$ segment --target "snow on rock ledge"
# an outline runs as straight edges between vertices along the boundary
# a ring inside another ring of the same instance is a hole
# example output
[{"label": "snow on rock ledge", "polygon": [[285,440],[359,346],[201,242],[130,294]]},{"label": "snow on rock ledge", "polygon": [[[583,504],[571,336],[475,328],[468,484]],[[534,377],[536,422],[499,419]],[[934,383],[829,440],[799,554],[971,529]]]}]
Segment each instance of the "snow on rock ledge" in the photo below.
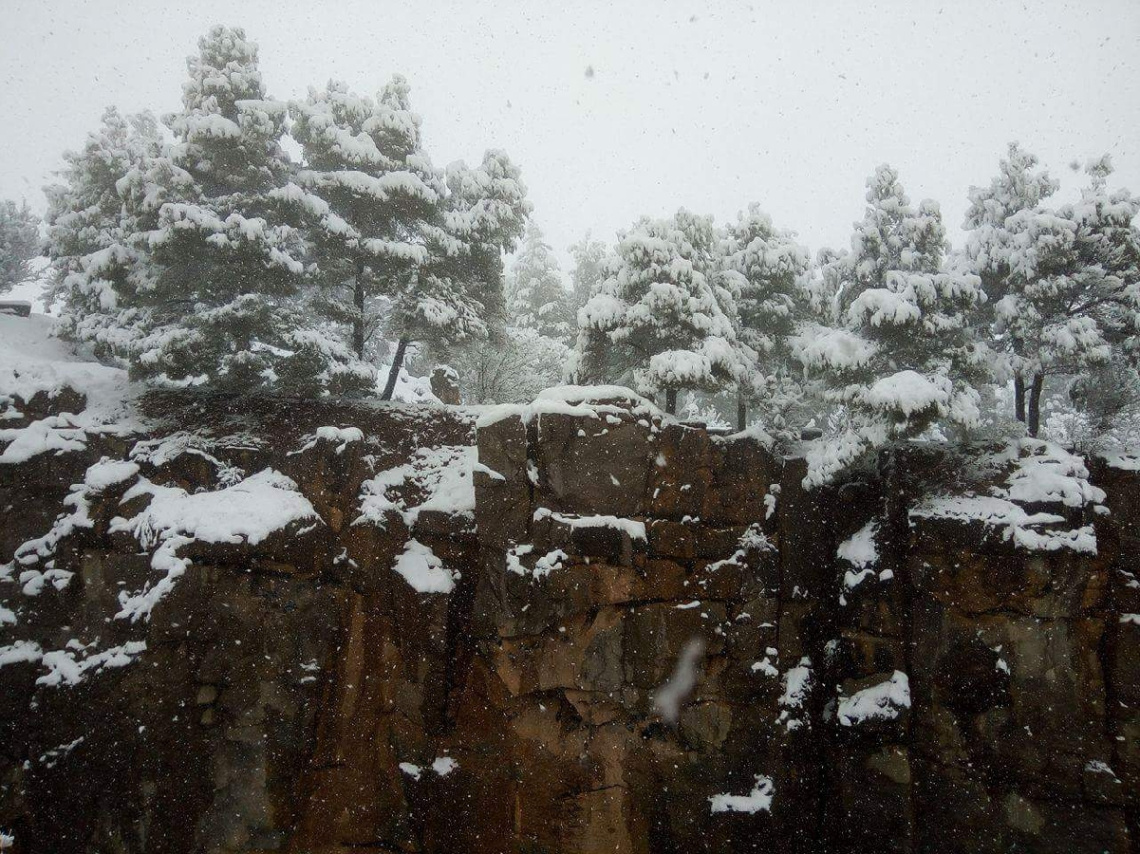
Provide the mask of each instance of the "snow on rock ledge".
[{"label": "snow on rock ledge", "polygon": [[380,472],[363,483],[359,497],[360,511],[353,524],[372,524],[384,527],[388,513],[398,513],[411,528],[422,513],[433,511],[467,519],[474,518],[475,496],[472,478],[478,452],[474,446],[448,446],[420,448],[408,463]]},{"label": "snow on rock ledge", "polygon": [[1092,523],[1073,525],[1069,518],[1074,512],[1083,516],[1107,513],[1105,492],[1089,482],[1090,473],[1083,459],[1050,442],[1024,438],[988,460],[989,466],[1006,470],[1005,480],[988,488],[990,495],[978,495],[971,491],[960,494],[938,494],[922,501],[910,511],[911,520],[948,520],[965,523],[974,522],[999,531],[1003,539],[1021,550],[1051,552],[1064,550],[1093,555],[1097,553],[1096,533]]},{"label": "snow on rock ledge", "polygon": [[407,542],[403,553],[397,557],[393,569],[406,580],[411,587],[419,593],[436,593],[449,594],[454,588],[457,574],[443,566],[442,562],[434,553],[431,548],[413,539]]},{"label": "snow on rock ledge", "polygon": [[871,520],[852,536],[840,544],[837,549],[837,557],[854,567],[846,571],[843,584],[848,590],[853,589],[867,577],[875,573],[875,567],[879,559],[875,538],[878,528],[878,521]]},{"label": "snow on rock ledge", "polygon": [[643,417],[660,419],[667,416],[650,401],[623,386],[607,385],[588,386],[566,385],[543,390],[531,404],[506,404],[484,407],[476,425],[478,429],[487,427],[504,419],[517,416],[525,423],[542,414],[560,414],[581,417],[600,418],[606,415],[627,414]]},{"label": "snow on rock ledge", "polygon": [[754,786],[751,792],[747,795],[719,794],[709,797],[711,813],[735,812],[753,814],[761,811],[770,812],[773,800],[774,788],[773,781],[769,777],[762,775],[756,775]]},{"label": "snow on rock ledge", "polygon": [[647,541],[646,527],[644,521],[607,515],[576,516],[559,513],[544,507],[535,509],[533,517],[536,522],[548,518],[567,527],[572,530],[592,528],[606,528],[619,531],[627,535],[632,540]]},{"label": "snow on rock ledge", "polygon": [[131,518],[117,517],[111,521],[109,531],[130,533],[144,549],[157,546],[151,558],[152,569],[165,573],[161,579],[137,592],[120,592],[121,611],[115,616],[134,620],[149,616],[153,608],[173,587],[175,580],[185,572],[191,560],[178,555],[179,549],[194,542],[255,545],[293,523],[310,522],[312,527],[323,523],[311,504],[298,490],[294,481],[272,469],[265,469],[235,484],[216,491],[191,494],[180,488],[156,485],[143,478],[124,495],[123,503],[147,496],[151,498],[147,507]]},{"label": "snow on rock ledge", "polygon": [[870,721],[896,719],[903,709],[909,709],[911,704],[909,681],[906,674],[896,670],[888,680],[858,691],[848,697],[841,698],[836,711],[837,718],[842,725],[848,727]]}]

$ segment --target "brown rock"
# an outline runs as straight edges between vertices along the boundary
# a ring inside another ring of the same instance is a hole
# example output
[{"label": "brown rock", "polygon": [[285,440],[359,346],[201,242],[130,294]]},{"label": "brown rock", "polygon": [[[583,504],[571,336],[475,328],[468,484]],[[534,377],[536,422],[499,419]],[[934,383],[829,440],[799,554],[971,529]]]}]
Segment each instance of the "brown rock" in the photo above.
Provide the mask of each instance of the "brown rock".
[{"label": "brown rock", "polygon": [[539,482],[536,492],[536,504],[558,511],[586,515],[610,515],[627,518],[643,515],[647,481],[654,448],[649,427],[629,417],[605,416],[600,419],[580,418],[559,414],[536,415],[536,438],[534,450]]}]

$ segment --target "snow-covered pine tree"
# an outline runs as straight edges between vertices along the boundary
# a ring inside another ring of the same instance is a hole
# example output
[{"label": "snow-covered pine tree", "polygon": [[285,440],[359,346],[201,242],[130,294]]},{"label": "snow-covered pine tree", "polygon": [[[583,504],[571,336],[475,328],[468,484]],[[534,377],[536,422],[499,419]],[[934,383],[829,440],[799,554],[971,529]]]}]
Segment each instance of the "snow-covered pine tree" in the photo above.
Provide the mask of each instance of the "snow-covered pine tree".
[{"label": "snow-covered pine tree", "polygon": [[591,233],[587,232],[581,240],[569,247],[570,254],[574,261],[574,266],[570,274],[575,312],[583,306],[600,286],[605,279],[605,262],[607,251],[607,243],[592,238]]},{"label": "snow-covered pine tree", "polygon": [[0,200],[0,296],[26,280],[30,274],[29,262],[40,254],[39,218],[32,213],[26,202],[19,206],[9,200]]},{"label": "snow-covered pine tree", "polygon": [[1135,356],[1135,337],[1140,328],[1140,232],[1132,222],[1140,211],[1140,201],[1126,189],[1109,191],[1106,180],[1113,170],[1107,155],[1088,164],[1089,186],[1082,190],[1080,201],[1051,209],[1042,205],[1017,211],[1004,219],[990,264],[1005,272],[1002,294],[993,308],[998,329],[1008,341],[1012,370],[1023,378],[1026,426],[1031,436],[1036,436],[1040,425],[1040,403],[1047,375],[1084,375],[1116,358]]},{"label": "snow-covered pine tree", "polygon": [[867,204],[862,222],[855,222],[850,254],[837,260],[843,266],[840,278],[839,305],[844,312],[864,290],[885,288],[888,277],[900,272],[936,272],[941,266],[946,246],[945,230],[937,203],[924,199],[916,210],[912,207],[895,169],[883,163],[868,180]]},{"label": "snow-covered pine tree", "polygon": [[800,384],[793,379],[791,342],[803,318],[807,296],[802,282],[812,263],[808,250],[797,242],[793,233],[775,228],[769,216],[753,204],[725,228],[722,248],[723,282],[733,295],[737,336],[748,362],[738,384],[738,429],[745,429],[748,403],[759,400],[765,403],[765,422],[770,425],[780,422]]},{"label": "snow-covered pine tree", "polygon": [[[1015,215],[1036,209],[1060,188],[1059,181],[1051,177],[1047,169],[1040,167],[1038,158],[1015,142],[1008,144],[1007,156],[1000,161],[999,172],[986,187],[970,187],[969,206],[962,226],[969,231],[963,255],[967,268],[981,276],[991,315],[1011,291],[1018,287],[1018,279],[1011,268],[1011,259],[1017,251],[1014,229],[1022,220],[1010,221]],[[1001,334],[1001,324],[991,317],[1000,334],[994,339],[1003,352],[1013,377],[1015,393],[1015,417],[1025,423],[1026,380],[1033,381],[1024,371],[1023,356],[1024,343],[1012,335]]]},{"label": "snow-covered pine tree", "polygon": [[442,227],[446,186],[421,145],[420,117],[411,111],[407,81],[397,75],[383,88],[376,100],[352,94],[345,83],[332,82],[322,91],[311,90],[306,101],[290,104],[294,122],[292,133],[302,147],[306,167],[296,175],[296,182],[274,193],[301,207],[314,245],[324,297],[319,304],[328,318],[351,328],[351,346],[357,358],[364,359],[366,347],[383,318],[376,304],[396,289],[396,282],[410,279],[413,270],[426,263],[429,243]]},{"label": "snow-covered pine tree", "polygon": [[604,242],[592,239],[588,231],[581,240],[568,248],[576,264],[571,272],[571,279],[575,309],[574,321],[577,329],[573,346],[568,356],[565,368],[566,381],[588,384],[600,383],[613,373],[611,364],[612,349],[605,333],[596,327],[582,324],[578,314],[592,296],[599,292],[606,278],[609,261],[609,250]]},{"label": "snow-covered pine tree", "polygon": [[155,272],[148,286],[135,291],[139,306],[146,316],[147,334],[138,344],[132,368],[134,375],[161,383],[206,385],[238,391],[279,390],[305,394],[360,391],[372,387],[373,374],[344,348],[316,333],[297,299],[306,276],[303,234],[289,222],[272,190],[286,186],[292,167],[280,144],[286,118],[286,104],[266,97],[258,64],[258,50],[241,29],[218,26],[199,41],[200,53],[188,59],[189,79],[183,86],[183,110],[164,119],[178,141],[171,149],[172,164],[191,178],[189,186],[181,185],[159,209],[157,226],[145,235]]},{"label": "snow-covered pine tree", "polygon": [[530,329],[547,338],[568,342],[576,328],[574,309],[563,283],[559,265],[549,245],[544,241],[541,229],[531,221],[507,278],[507,312],[510,325],[518,329]]},{"label": "snow-covered pine tree", "polygon": [[61,329],[64,336],[90,345],[98,358],[127,367],[146,326],[148,314],[137,295],[155,286],[156,267],[151,263],[148,233],[157,226],[162,203],[192,187],[192,178],[168,160],[155,118],[149,112],[124,118],[114,107],[104,111],[100,128],[89,134],[82,150],[64,153],[65,168],[58,174],[64,181],[45,188],[49,203],[47,218],[47,253],[51,261],[53,295],[61,300]]},{"label": "snow-covered pine tree", "polygon": [[914,437],[939,423],[967,427],[979,422],[978,395],[971,382],[985,370],[986,358],[970,325],[972,311],[985,299],[978,276],[943,272],[945,233],[937,204],[926,199],[913,209],[893,169],[884,165],[868,180],[867,206],[863,220],[855,225],[851,254],[835,262],[842,265],[839,304],[842,308],[839,328],[808,327],[796,341],[797,356],[808,370],[824,374],[832,401],[845,407],[846,419],[839,435],[824,438],[809,454],[808,484],[823,483],[867,452],[896,439]]},{"label": "snow-covered pine tree", "polygon": [[441,228],[430,230],[426,262],[398,281],[390,294],[385,328],[388,338],[397,342],[382,399],[390,399],[409,344],[418,341],[443,352],[460,341],[490,335],[503,328],[506,315],[503,282],[503,253],[512,251],[523,232],[531,207],[519,169],[502,150],[488,150],[477,169],[458,162],[448,167],[446,179],[448,192],[443,206]]},{"label": "snow-covered pine tree", "polygon": [[652,395],[664,392],[667,412],[676,413],[677,392],[682,389],[716,390],[736,382],[744,366],[731,315],[735,314],[731,292],[717,284],[717,240],[711,217],[700,217],[683,209],[667,220],[642,219],[620,237],[615,254],[610,260],[607,279],[579,312],[579,348],[593,346],[602,334],[609,349],[607,361],[612,371],[608,379],[632,383],[640,392]]}]

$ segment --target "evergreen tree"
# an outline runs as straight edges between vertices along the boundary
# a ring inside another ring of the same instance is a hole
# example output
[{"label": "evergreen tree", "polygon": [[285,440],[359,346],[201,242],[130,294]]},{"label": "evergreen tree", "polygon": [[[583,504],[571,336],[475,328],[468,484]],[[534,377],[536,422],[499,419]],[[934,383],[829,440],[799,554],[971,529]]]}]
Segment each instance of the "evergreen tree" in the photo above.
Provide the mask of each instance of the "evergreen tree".
[{"label": "evergreen tree", "polygon": [[863,220],[855,224],[850,255],[841,258],[839,301],[840,308],[845,311],[857,296],[866,290],[885,288],[889,277],[897,277],[898,273],[939,271],[946,247],[945,230],[937,204],[931,200],[922,201],[917,210],[912,207],[895,170],[883,163],[868,180],[867,204]]},{"label": "evergreen tree", "polygon": [[[1010,261],[1016,251],[1014,231],[1010,228],[1016,221],[1010,219],[1023,212],[1034,210],[1059,189],[1059,182],[1051,177],[1046,169],[1040,168],[1038,158],[1014,142],[1009,144],[1007,156],[1000,161],[999,175],[992,179],[988,187],[971,187],[969,194],[970,204],[962,227],[970,231],[964,253],[968,268],[981,277],[991,310],[991,323],[998,326],[992,311],[1018,285]],[[1012,368],[1015,391],[1015,415],[1019,421],[1026,422],[1025,408],[1027,379],[1022,367],[1024,343],[1013,336],[999,334],[998,341],[1003,347],[1008,367]]]},{"label": "evergreen tree", "polygon": [[972,262],[993,282],[995,327],[1005,345],[1015,381],[1017,415],[1026,422],[1030,436],[1037,436],[1040,424],[1040,405],[1046,377],[1053,374],[1089,374],[1119,358],[1133,358],[1135,335],[1140,325],[1140,233],[1132,223],[1140,209],[1140,201],[1125,189],[1109,192],[1106,181],[1112,170],[1108,156],[1088,164],[1089,183],[1078,202],[1053,209],[1037,203],[1056,187],[1044,174],[1031,172],[1037,161],[1012,150],[989,194],[975,193],[983,203],[995,198],[1015,200],[1006,206],[973,204],[966,223],[975,226],[970,245],[983,247],[972,254]]},{"label": "evergreen tree", "polygon": [[443,205],[441,227],[432,230],[424,263],[396,282],[389,296],[389,310],[384,327],[389,338],[397,342],[382,399],[390,399],[409,344],[416,340],[443,352],[460,341],[498,334],[504,328],[506,315],[503,288],[503,253],[512,251],[521,235],[531,209],[519,169],[502,150],[488,150],[478,168],[470,168],[460,161],[448,168],[446,180],[448,192]]},{"label": "evergreen tree", "polygon": [[62,301],[61,328],[65,337],[91,345],[98,358],[125,366],[130,363],[149,316],[137,294],[154,289],[156,276],[147,236],[158,224],[161,205],[192,186],[192,178],[167,158],[155,118],[149,112],[125,118],[114,108],[106,109],[99,129],[89,134],[82,150],[64,153],[63,183],[44,188],[49,199],[47,251],[52,263],[53,292]]},{"label": "evergreen tree", "polygon": [[9,200],[2,200],[0,204],[0,295],[26,280],[30,273],[29,261],[40,254],[39,219],[30,210],[25,202],[20,206]]},{"label": "evergreen tree", "polygon": [[565,342],[570,339],[572,330],[576,328],[570,297],[564,288],[558,263],[538,226],[532,223],[527,230],[522,246],[513,264],[507,283],[507,309],[511,326],[520,329],[530,329],[545,337]]},{"label": "evergreen tree", "polygon": [[732,320],[735,311],[730,290],[718,285],[718,247],[711,218],[697,216],[682,209],[668,220],[642,219],[620,239],[606,280],[579,313],[579,371],[584,351],[601,343],[607,344],[614,377],[648,394],[666,393],[666,410],[675,415],[677,392],[682,389],[714,390],[736,382],[744,367]]},{"label": "evergreen tree", "polygon": [[969,427],[979,422],[979,397],[970,382],[985,371],[987,360],[970,327],[971,313],[985,298],[978,276],[943,272],[945,233],[937,205],[928,199],[913,209],[893,169],[882,165],[868,181],[867,206],[863,220],[855,225],[851,254],[837,260],[842,311],[839,329],[816,328],[801,335],[797,343],[798,356],[806,368],[825,374],[831,400],[845,408],[846,416],[841,434],[818,446],[809,457],[809,482],[823,482],[866,452],[893,440],[912,437],[939,423]]},{"label": "evergreen tree", "polygon": [[766,421],[771,424],[781,419],[790,406],[796,387],[790,367],[792,356],[791,343],[804,313],[806,298],[802,282],[812,263],[807,249],[796,242],[793,233],[776,229],[769,217],[754,204],[725,229],[722,251],[725,284],[733,295],[737,335],[748,363],[738,385],[738,429],[745,429],[747,402],[762,399],[767,403]]},{"label": "evergreen tree", "polygon": [[603,241],[593,239],[588,231],[580,241],[570,246],[569,251],[574,261],[574,267],[570,273],[575,310],[580,309],[600,287],[605,278],[605,263],[607,247]]},{"label": "evergreen tree", "polygon": [[582,240],[568,248],[575,262],[571,275],[577,331],[573,348],[569,353],[566,363],[566,377],[568,381],[589,384],[599,383],[614,372],[617,366],[609,364],[613,355],[606,333],[594,326],[580,324],[579,313],[593,295],[599,293],[606,278],[606,272],[609,261],[606,243],[592,239],[588,231]]},{"label": "evergreen tree", "polygon": [[395,281],[408,279],[416,268],[425,264],[434,233],[441,229],[446,186],[421,146],[420,118],[411,111],[407,81],[396,75],[375,100],[351,94],[344,83],[330,82],[324,91],[311,90],[306,101],[292,103],[293,135],[302,146],[306,166],[297,176],[297,186],[288,187],[278,195],[298,204],[307,216],[325,297],[319,305],[326,316],[351,328],[351,346],[357,358],[364,359],[366,346],[382,319],[377,302],[392,291]]},{"label": "evergreen tree", "polygon": [[281,199],[272,192],[287,185],[292,166],[280,145],[286,118],[286,104],[267,99],[257,61],[257,48],[240,29],[215,27],[199,41],[200,54],[188,59],[189,79],[183,86],[183,110],[164,119],[179,142],[171,149],[172,164],[191,178],[189,185],[179,181],[176,197],[159,207],[157,227],[145,235],[156,270],[151,286],[135,291],[140,307],[146,312],[147,336],[139,342],[132,368],[135,375],[165,383],[200,384],[241,391],[282,390],[311,394],[326,390],[344,394],[372,387],[372,373],[341,347],[314,332],[298,298],[307,281],[303,233],[288,221]]}]

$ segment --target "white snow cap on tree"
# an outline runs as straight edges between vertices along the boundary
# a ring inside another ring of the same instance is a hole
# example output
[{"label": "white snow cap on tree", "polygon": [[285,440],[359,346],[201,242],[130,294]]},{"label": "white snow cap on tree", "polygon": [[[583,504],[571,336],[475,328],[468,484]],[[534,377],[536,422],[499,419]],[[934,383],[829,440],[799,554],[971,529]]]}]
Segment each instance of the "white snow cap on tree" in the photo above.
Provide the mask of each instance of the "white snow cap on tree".
[{"label": "white snow cap on tree", "polygon": [[804,329],[796,343],[797,354],[807,369],[824,372],[832,401],[843,406],[847,414],[840,435],[826,438],[809,453],[808,485],[823,483],[861,456],[890,441],[916,436],[937,423],[971,427],[980,419],[979,398],[969,380],[984,370],[985,360],[970,324],[972,311],[986,299],[978,276],[943,271],[945,232],[937,205],[929,200],[912,207],[893,169],[881,165],[868,182],[867,206],[863,220],[855,225],[850,255],[834,257],[834,274],[839,282],[840,330]]}]

